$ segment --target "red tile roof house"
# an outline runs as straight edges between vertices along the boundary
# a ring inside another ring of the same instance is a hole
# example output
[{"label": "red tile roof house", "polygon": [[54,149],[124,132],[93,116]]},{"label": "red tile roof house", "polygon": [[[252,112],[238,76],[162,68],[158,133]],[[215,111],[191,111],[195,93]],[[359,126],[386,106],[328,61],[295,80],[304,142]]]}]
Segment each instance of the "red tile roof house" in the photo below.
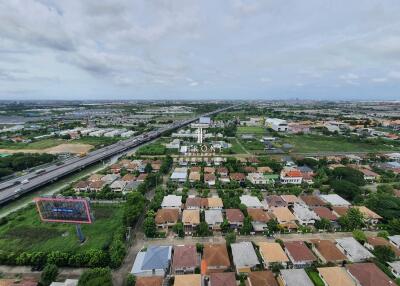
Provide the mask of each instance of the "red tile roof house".
[{"label": "red tile roof house", "polygon": [[333,222],[338,220],[338,216],[335,215],[329,208],[325,207],[315,207],[311,209],[321,218],[324,218],[329,220]]},{"label": "red tile roof house", "polygon": [[172,270],[173,274],[194,274],[196,268],[200,269],[200,257],[196,249],[196,245],[178,245],[173,247],[173,251]]},{"label": "red tile roof house", "polygon": [[226,209],[226,219],[227,219],[229,223],[231,228],[236,230],[241,227],[243,226],[244,216],[244,215],[240,209]]},{"label": "red tile roof house", "polygon": [[90,182],[89,185],[89,191],[94,192],[100,192],[106,184],[104,181],[97,181],[93,182]]},{"label": "red tile roof house", "polygon": [[115,174],[116,174],[120,173],[121,169],[121,165],[117,164],[114,164],[110,166],[110,171]]},{"label": "red tile roof house", "polygon": [[164,278],[160,276],[146,277],[142,277],[138,276],[137,278],[136,276],[136,281],[135,286],[162,286]]},{"label": "red tile roof house", "polygon": [[204,182],[208,184],[210,186],[214,186],[216,182],[216,176],[213,174],[204,174]]},{"label": "red tile roof house", "polygon": [[218,167],[216,170],[216,174],[220,175],[221,176],[228,176],[228,169],[225,167]]},{"label": "red tile roof house", "polygon": [[382,237],[368,237],[366,242],[364,243],[364,247],[365,247],[370,250],[373,251],[376,246],[389,246],[394,252],[396,256],[396,257],[400,257],[400,249],[399,249],[392,244],[386,239]]},{"label": "red tile roof house", "polygon": [[230,179],[234,181],[240,182],[244,182],[246,178],[245,174],[241,173],[231,173],[230,175]]},{"label": "red tile roof house", "polygon": [[313,262],[317,260],[317,259],[312,252],[306,245],[303,241],[286,241],[288,242],[284,242],[285,250],[285,251],[292,263],[295,269],[296,268],[304,268],[311,265]]},{"label": "red tile roof house", "polygon": [[353,264],[347,265],[347,269],[352,278],[357,281],[357,285],[368,286],[393,286],[397,284],[392,280],[382,271],[373,263],[355,263]]},{"label": "red tile roof house", "polygon": [[157,225],[158,228],[163,229],[167,229],[174,226],[178,221],[179,217],[179,210],[177,209],[173,209],[163,208],[158,210],[155,217],[155,221]]},{"label": "red tile roof house", "polygon": [[330,262],[335,263],[342,263],[342,262],[347,260],[347,258],[336,246],[332,241],[328,240],[319,240],[315,239],[317,240],[313,240],[309,241],[312,243],[312,248],[314,252],[318,257],[321,261],[322,263],[326,263]]},{"label": "red tile roof house", "polygon": [[248,286],[279,286],[272,271],[267,270],[265,271],[261,271],[249,272],[248,277],[245,285]]},{"label": "red tile roof house", "polygon": [[[201,273],[207,273],[224,272],[229,269],[231,265],[227,249],[226,244],[205,244],[203,251],[203,259],[204,263],[202,263],[202,268]],[[203,265],[204,267],[206,269],[203,269]]]},{"label": "red tile roof house", "polygon": [[89,183],[86,181],[79,181],[79,182],[75,184],[74,189],[75,192],[85,192],[89,190]]},{"label": "red tile roof house", "polygon": [[236,281],[236,277],[234,272],[227,272],[223,273],[211,273],[210,277],[209,286],[237,286]]},{"label": "red tile roof house", "polygon": [[208,200],[207,198],[193,197],[188,197],[185,204],[185,209],[207,209],[208,207]]},{"label": "red tile roof house", "polygon": [[310,207],[322,206],[326,206],[327,204],[327,203],[323,201],[323,200],[316,196],[312,195],[303,195],[299,197],[304,203]]},{"label": "red tile roof house", "polygon": [[138,182],[144,182],[145,178],[146,179],[148,175],[149,174],[143,173],[139,175],[136,180]]},{"label": "red tile roof house", "polygon": [[252,166],[245,166],[244,168],[244,172],[247,173],[255,173],[257,172],[257,168],[256,168]]},{"label": "red tile roof house", "polygon": [[282,170],[280,176],[281,185],[282,184],[301,184],[303,179],[303,176],[301,172],[297,170],[291,169],[293,170]]}]

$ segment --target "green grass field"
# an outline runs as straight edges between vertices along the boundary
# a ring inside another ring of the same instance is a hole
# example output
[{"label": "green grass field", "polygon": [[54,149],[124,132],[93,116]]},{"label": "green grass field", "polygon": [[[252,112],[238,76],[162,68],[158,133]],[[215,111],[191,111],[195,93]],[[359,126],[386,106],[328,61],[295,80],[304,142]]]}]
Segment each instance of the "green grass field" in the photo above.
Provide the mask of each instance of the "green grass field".
[{"label": "green grass field", "polygon": [[245,148],[250,151],[253,151],[258,150],[256,151],[264,150],[265,146],[263,143],[258,140],[239,140],[240,142],[244,147]]},{"label": "green grass field", "polygon": [[81,138],[70,141],[66,141],[65,143],[85,144],[88,144],[94,146],[96,149],[96,147],[100,147],[102,145],[110,145],[119,141],[122,138],[117,137],[113,138],[109,137],[100,137],[88,136],[84,136],[86,137],[81,137]]},{"label": "green grass field", "polygon": [[247,153],[243,149],[238,142],[236,138],[229,141],[229,143],[233,145],[232,146],[230,149],[236,154],[243,154]]},{"label": "green grass field", "polygon": [[237,134],[250,134],[265,135],[266,131],[267,130],[263,127],[251,126],[239,126],[237,129]]},{"label": "green grass field", "polygon": [[294,145],[294,149],[293,152],[303,153],[322,152],[368,152],[389,151],[393,151],[397,149],[389,147],[391,146],[381,144],[379,145],[370,144],[362,142],[350,142],[345,138],[331,137],[319,135],[293,135],[282,139],[283,143],[288,143]]},{"label": "green grass field", "polygon": [[15,150],[20,149],[43,149],[50,148],[56,146],[65,142],[65,140],[59,139],[45,139],[41,140],[29,143],[17,143],[2,141],[0,143],[0,149],[11,149]]},{"label": "green grass field", "polygon": [[95,219],[94,223],[90,225],[82,225],[83,232],[87,239],[83,245],[80,245],[76,234],[75,226],[70,224],[48,223],[41,222],[35,207],[32,205],[8,216],[9,220],[6,224],[0,226],[0,250],[11,252],[34,251],[41,251],[48,252],[58,250],[58,251],[79,253],[79,252],[93,248],[100,249],[111,241],[114,233],[117,228],[121,226],[123,208],[115,205],[110,206],[98,205],[93,205],[92,209]]}]

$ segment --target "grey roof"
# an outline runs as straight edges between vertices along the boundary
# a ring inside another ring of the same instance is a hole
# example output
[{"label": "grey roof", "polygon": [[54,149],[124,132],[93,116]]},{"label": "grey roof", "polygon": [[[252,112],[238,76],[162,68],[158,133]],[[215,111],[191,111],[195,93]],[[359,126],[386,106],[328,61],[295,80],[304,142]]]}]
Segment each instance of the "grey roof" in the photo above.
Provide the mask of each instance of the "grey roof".
[{"label": "grey roof", "polygon": [[338,195],[336,194],[329,194],[327,195],[320,195],[320,198],[326,202],[332,205],[333,206],[349,206],[351,205],[349,202]]},{"label": "grey roof", "polygon": [[213,225],[217,223],[222,223],[223,221],[222,211],[220,210],[215,209],[211,210],[205,210],[205,221],[209,224]]},{"label": "grey roof", "polygon": [[238,242],[240,243],[235,243],[231,244],[232,255],[235,267],[252,267],[260,263],[259,262],[259,261],[255,251],[251,242]]},{"label": "grey roof", "polygon": [[400,235],[394,235],[392,236],[388,236],[388,239],[393,243],[397,245],[400,245]]},{"label": "grey roof", "polygon": [[305,221],[318,220],[319,218],[317,214],[306,206],[302,204],[296,203],[295,202],[293,209],[294,215],[300,220]]},{"label": "grey roof", "polygon": [[146,254],[146,252],[139,252],[136,256],[131,272],[133,274],[137,274],[141,272],[143,261]]},{"label": "grey roof", "polygon": [[268,228],[268,225],[266,223],[253,221],[251,223],[254,231],[259,232],[263,231]]},{"label": "grey roof", "polygon": [[313,170],[309,167],[305,165],[303,166],[298,166],[297,168],[300,172],[305,173],[309,172],[313,172]]},{"label": "grey roof", "polygon": [[171,175],[170,179],[186,179],[187,177],[187,168],[175,168],[175,169]]},{"label": "grey roof", "polygon": [[247,207],[251,208],[253,207],[258,208],[262,208],[263,206],[263,205],[257,197],[248,195],[242,195],[240,198],[242,204],[243,204]]},{"label": "grey roof", "polygon": [[281,275],[285,282],[286,282],[285,286],[314,286],[314,285],[306,273],[304,269],[289,269],[285,270],[281,270]]},{"label": "grey roof", "polygon": [[388,262],[388,265],[398,273],[400,273],[400,261],[397,261],[393,262]]},{"label": "grey roof", "polygon": [[143,260],[142,268],[140,269],[144,270],[161,269],[166,269],[169,265],[169,263],[171,259],[171,253],[172,247],[170,246],[150,246],[147,250]]},{"label": "grey roof", "polygon": [[336,241],[340,247],[344,249],[346,253],[345,252],[346,255],[351,261],[356,262],[368,259],[374,257],[371,253],[352,237],[348,237],[344,238],[336,239]]},{"label": "grey roof", "polygon": [[182,204],[182,196],[171,195],[167,195],[166,197],[165,195],[161,204],[161,207],[165,208],[170,207],[180,207]]}]

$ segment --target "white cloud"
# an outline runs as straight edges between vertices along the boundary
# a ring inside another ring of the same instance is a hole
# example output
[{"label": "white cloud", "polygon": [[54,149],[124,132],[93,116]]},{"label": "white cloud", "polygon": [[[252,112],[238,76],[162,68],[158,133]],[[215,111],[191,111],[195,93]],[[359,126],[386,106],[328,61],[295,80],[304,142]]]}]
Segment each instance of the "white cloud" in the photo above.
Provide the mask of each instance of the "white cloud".
[{"label": "white cloud", "polygon": [[372,78],[371,81],[377,83],[382,83],[387,82],[388,79],[386,78]]}]

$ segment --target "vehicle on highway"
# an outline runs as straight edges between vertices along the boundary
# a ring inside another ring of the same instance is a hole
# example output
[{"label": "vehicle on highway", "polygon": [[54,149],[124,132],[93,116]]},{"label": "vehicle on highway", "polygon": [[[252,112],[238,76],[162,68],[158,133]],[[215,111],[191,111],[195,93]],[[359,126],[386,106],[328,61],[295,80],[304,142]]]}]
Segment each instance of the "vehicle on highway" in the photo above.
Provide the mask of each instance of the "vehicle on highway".
[{"label": "vehicle on highway", "polygon": [[20,183],[25,184],[29,183],[29,179],[26,179],[24,180]]},{"label": "vehicle on highway", "polygon": [[40,174],[45,172],[47,170],[43,169],[38,169],[40,170],[36,170],[35,173],[36,174]]}]

